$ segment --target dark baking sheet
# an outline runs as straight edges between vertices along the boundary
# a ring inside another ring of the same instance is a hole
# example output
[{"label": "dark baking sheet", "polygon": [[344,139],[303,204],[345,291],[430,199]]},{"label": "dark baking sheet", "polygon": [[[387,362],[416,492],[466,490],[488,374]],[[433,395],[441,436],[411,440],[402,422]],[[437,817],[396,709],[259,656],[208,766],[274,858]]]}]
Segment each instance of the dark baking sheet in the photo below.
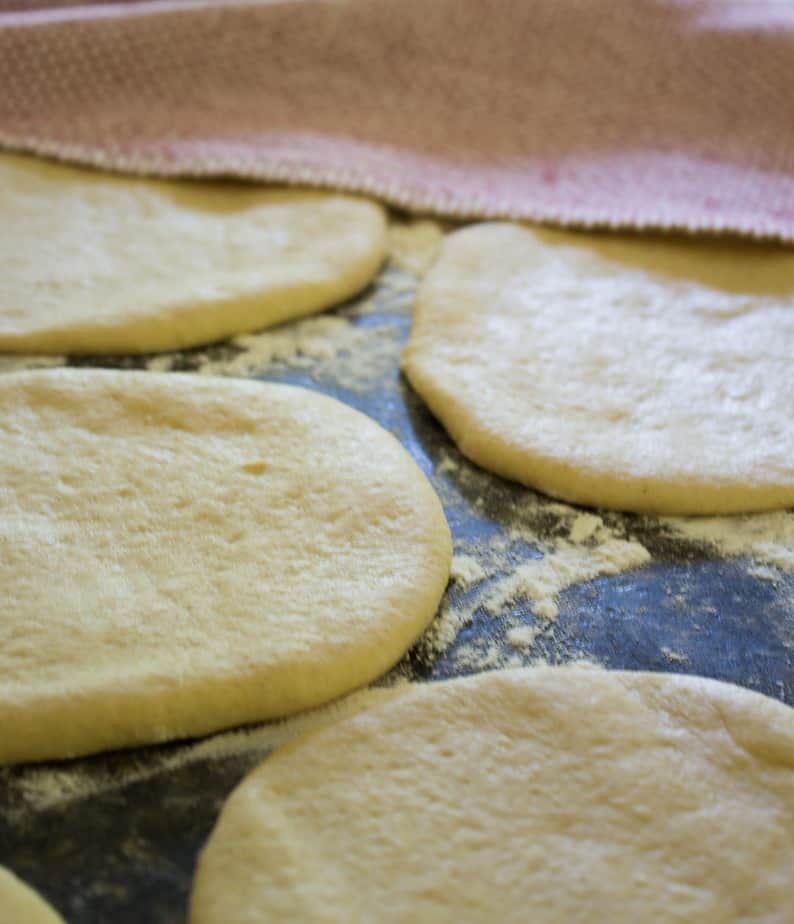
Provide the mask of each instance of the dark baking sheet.
[{"label": "dark baking sheet", "polygon": [[[643,568],[576,584],[560,594],[559,616],[527,650],[515,650],[506,638],[508,620],[471,605],[470,589],[453,582],[448,591],[450,606],[473,610],[452,644],[440,651],[431,632],[417,643],[392,674],[418,681],[431,681],[509,661],[562,663],[585,657],[607,667],[695,673],[734,682],[794,705],[794,577],[768,569],[763,574],[749,558],[721,558],[712,545],[683,539],[657,518],[602,513],[607,525],[644,545],[653,556]],[[266,752],[256,749],[236,756],[194,761],[128,785],[42,809],[25,799],[26,783],[53,767],[19,767],[0,771],[0,860],[47,896],[71,924],[180,924],[185,921],[186,903],[196,856],[230,790]],[[309,354],[264,363],[256,377],[302,385],[329,393],[369,414],[397,435],[434,482],[444,503],[457,548],[465,551],[492,543],[506,547],[511,566],[540,555],[545,544],[561,535],[560,506],[468,465],[398,372],[396,353],[409,331],[413,276],[391,265],[367,294],[332,313],[353,336],[351,349],[341,340],[332,359]],[[70,763],[68,771],[84,777],[129,776],[131,769],[162,765],[164,756],[181,753],[184,743],[109,754]],[[177,372],[215,367],[234,372],[234,359],[245,356],[245,347],[232,343],[158,359],[155,364]],[[538,625],[530,603],[520,599],[504,607],[510,624]],[[84,358],[72,364],[151,368],[151,358]],[[518,518],[524,527],[521,542],[507,538]],[[356,376],[356,349],[369,372]],[[489,652],[489,658],[472,659],[470,651]]]}]

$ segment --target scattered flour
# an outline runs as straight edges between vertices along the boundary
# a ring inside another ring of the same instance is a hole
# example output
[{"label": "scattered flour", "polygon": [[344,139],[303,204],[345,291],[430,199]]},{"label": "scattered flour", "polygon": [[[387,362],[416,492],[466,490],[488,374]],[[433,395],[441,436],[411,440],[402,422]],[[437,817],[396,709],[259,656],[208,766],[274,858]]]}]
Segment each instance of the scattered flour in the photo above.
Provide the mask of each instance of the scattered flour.
[{"label": "scattered flour", "polygon": [[470,555],[459,554],[453,556],[450,576],[461,588],[466,589],[472,585],[485,579],[487,575],[480,563],[476,558]]},{"label": "scattered flour", "polygon": [[642,566],[650,561],[650,554],[639,542],[610,538],[589,549],[564,541],[545,553],[542,559],[531,559],[519,565],[512,572],[495,583],[483,603],[485,610],[492,614],[498,614],[507,606],[521,600],[529,601],[536,616],[545,621],[554,621],[558,615],[558,596],[560,592],[576,583],[602,576],[615,575],[623,571]]},{"label": "scattered flour", "polygon": [[[511,665],[511,657],[497,641],[482,638],[478,639],[456,647],[453,662],[456,673],[472,673],[509,666]],[[515,667],[520,663],[520,659],[515,663]]]},{"label": "scattered flour", "polygon": [[350,348],[350,324],[345,318],[328,314],[321,314],[256,333],[239,335],[231,339],[230,344],[243,351],[229,361],[209,361],[198,369],[203,374],[252,374],[274,363],[306,368],[311,367],[316,360],[331,360],[340,350]]},{"label": "scattered flour", "polygon": [[[560,593],[572,585],[598,577],[612,575],[648,564],[651,555],[640,542],[626,534],[626,518],[611,518],[609,523],[602,517],[518,488],[508,515],[500,514],[504,529],[480,539],[456,539],[452,567],[452,585],[435,620],[422,642],[429,659],[447,658],[455,670],[471,671],[528,662],[526,657],[541,638],[554,635]],[[486,490],[489,477],[452,450],[441,453],[431,478],[448,510],[464,503],[483,510],[485,502],[478,489]],[[477,620],[479,626],[472,639],[461,638],[461,631]]]},{"label": "scattered flour", "polygon": [[165,353],[167,354],[159,354],[148,359],[145,364],[145,368],[150,371],[161,372],[173,371],[175,362],[175,358],[174,354]]},{"label": "scattered flour", "polygon": [[24,775],[7,784],[23,801],[25,808],[40,811],[72,802],[105,792],[120,790],[128,786],[200,761],[217,760],[242,754],[265,755],[296,737],[394,698],[408,684],[399,681],[391,686],[367,688],[321,708],[302,713],[282,721],[218,734],[164,753],[154,750],[145,752],[145,759],[113,770],[87,762],[28,769]]},{"label": "scattered flour", "polygon": [[435,470],[438,475],[444,475],[450,473],[457,473],[460,469],[460,464],[447,452],[443,452],[441,458],[437,465]]},{"label": "scattered flour", "polygon": [[598,530],[604,528],[604,523],[601,517],[590,513],[582,513],[576,517],[570,527],[569,534],[569,541],[575,544],[579,544],[589,539],[596,534]]},{"label": "scattered flour", "polygon": [[747,570],[748,574],[760,580],[763,580],[773,584],[778,584],[781,579],[781,569],[776,567],[763,564],[753,564]]},{"label": "scattered flour", "polygon": [[527,650],[532,647],[541,630],[538,626],[521,625],[510,628],[506,635],[507,640],[514,649]]},{"label": "scattered flour", "polygon": [[[446,655],[454,668],[473,670],[519,663],[534,663],[523,655],[536,650],[539,639],[554,637],[560,594],[570,586],[602,576],[610,576],[648,564],[652,558],[643,544],[629,532],[637,519],[621,515],[586,512],[528,491],[517,494],[509,515],[497,514],[504,530],[481,541],[456,541],[452,591],[433,636],[433,655]],[[753,560],[746,572],[756,579],[780,584],[786,572],[794,573],[794,512],[783,511],[753,515],[703,518],[662,518],[656,521],[671,538],[706,543],[720,556],[748,556]],[[488,508],[488,477],[453,450],[442,453],[430,478],[446,506],[467,505],[484,513]],[[458,632],[477,620],[477,640],[454,643]],[[666,649],[663,656],[672,663],[684,663],[686,655]],[[680,596],[681,612],[691,616],[685,594]],[[646,516],[645,528],[655,520]]]},{"label": "scattered flour", "polygon": [[468,604],[463,604],[459,601],[454,601],[448,593],[443,598],[436,616],[422,637],[420,643],[434,658],[449,649],[455,642],[461,630],[471,622],[476,605]]},{"label": "scattered flour", "polygon": [[794,512],[779,511],[752,515],[696,518],[663,518],[661,522],[677,536],[706,543],[714,548],[720,554],[730,556],[749,556],[764,564],[771,565],[785,572],[794,572]]},{"label": "scattered flour", "polygon": [[[202,375],[248,376],[285,368],[310,370],[313,377],[331,379],[339,386],[358,391],[368,390],[391,374],[396,376],[397,360],[401,343],[401,330],[391,325],[359,327],[343,315],[327,314],[308,318],[255,334],[240,335],[231,340],[231,345],[241,351],[234,356],[202,363],[197,370]],[[162,362],[162,358],[156,357],[154,363]]]}]

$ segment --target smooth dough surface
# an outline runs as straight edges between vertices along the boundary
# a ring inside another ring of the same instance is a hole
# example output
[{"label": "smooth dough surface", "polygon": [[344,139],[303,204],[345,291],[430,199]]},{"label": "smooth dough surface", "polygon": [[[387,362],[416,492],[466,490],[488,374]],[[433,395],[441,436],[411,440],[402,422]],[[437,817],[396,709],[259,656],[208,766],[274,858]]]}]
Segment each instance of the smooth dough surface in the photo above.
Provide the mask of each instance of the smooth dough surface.
[{"label": "smooth dough surface", "polygon": [[60,353],[134,353],[173,350],[215,341],[321,310],[352,296],[374,278],[385,255],[385,216],[379,205],[354,197],[315,192],[264,189],[240,183],[168,182],[116,176],[2,153],[0,169],[0,351]]},{"label": "smooth dough surface", "polygon": [[461,231],[447,238],[439,259],[417,294],[413,331],[402,360],[406,375],[467,457],[498,474],[575,503],[628,510],[688,514],[729,513],[794,505],[794,250],[750,243],[624,236],[526,229],[516,225],[484,224]]},{"label": "smooth dough surface", "polygon": [[7,869],[0,867],[0,924],[64,924],[63,919],[35,892]]},{"label": "smooth dough surface", "polygon": [[249,775],[228,800],[199,862],[191,902],[191,924],[250,924],[278,920],[313,922],[573,922],[597,920],[629,924],[669,922],[791,924],[794,882],[794,709],[746,690],[700,678],[564,668],[492,672],[458,680],[420,685],[388,702],[290,743]]},{"label": "smooth dough surface", "polygon": [[394,664],[432,619],[450,572],[451,542],[442,508],[430,484],[398,441],[366,416],[331,398],[297,387],[186,375],[60,369],[0,376],[0,585],[4,594],[0,625],[0,762],[55,758],[190,735],[290,713],[325,702],[374,679]]}]

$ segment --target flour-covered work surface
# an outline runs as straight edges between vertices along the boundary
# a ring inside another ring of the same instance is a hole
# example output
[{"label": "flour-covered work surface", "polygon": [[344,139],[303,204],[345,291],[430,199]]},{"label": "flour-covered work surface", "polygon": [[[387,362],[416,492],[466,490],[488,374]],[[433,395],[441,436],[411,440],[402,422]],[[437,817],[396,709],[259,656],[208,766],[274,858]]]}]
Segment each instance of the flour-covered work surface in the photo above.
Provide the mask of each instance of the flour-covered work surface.
[{"label": "flour-covered work surface", "polygon": [[393,220],[389,234],[390,261],[369,291],[341,308],[264,332],[192,351],[146,357],[0,357],[0,373],[45,365],[85,365],[258,378],[317,389],[362,410],[396,435],[428,477],[443,503],[453,538],[452,578],[435,620],[402,661],[376,687],[327,708],[288,720],[183,743],[112,753],[65,763],[0,770],[0,842],[3,862],[50,901],[71,924],[139,924],[144,908],[150,924],[183,924],[195,860],[228,794],[268,751],[311,726],[390,698],[392,686],[442,679],[502,666],[580,662],[599,667],[698,674],[729,681],[794,705],[794,514],[788,511],[724,518],[677,519],[576,508],[484,472],[464,458],[399,372],[399,356],[409,333],[414,292],[439,246],[443,230],[433,222]]}]

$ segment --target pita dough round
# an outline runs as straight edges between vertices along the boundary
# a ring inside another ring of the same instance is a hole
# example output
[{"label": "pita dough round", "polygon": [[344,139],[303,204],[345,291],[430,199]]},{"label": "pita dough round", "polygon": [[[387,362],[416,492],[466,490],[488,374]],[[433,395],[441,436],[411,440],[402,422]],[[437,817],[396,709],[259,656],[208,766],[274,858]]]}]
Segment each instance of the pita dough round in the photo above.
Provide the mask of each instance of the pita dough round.
[{"label": "pita dough round", "polygon": [[206,733],[220,728],[280,716],[320,704],[376,678],[394,664],[432,619],[447,580],[451,560],[450,536],[440,503],[423,474],[396,440],[368,417],[332,399],[297,387],[198,376],[60,369],[0,376],[0,579],[5,607],[0,626],[0,762],[66,757],[111,748]]},{"label": "pita dough round", "polygon": [[191,924],[254,924],[274,920],[402,922],[563,922],[601,920],[614,923],[751,921],[790,923],[794,880],[794,710],[734,686],[693,677],[605,672],[573,668],[543,668],[492,673],[416,687],[391,701],[290,743],[249,775],[228,800],[199,862],[191,903]]},{"label": "pita dough round", "polygon": [[319,311],[352,296],[374,278],[385,254],[385,216],[379,205],[352,197],[313,192],[264,189],[242,184],[155,181],[115,176],[7,154],[0,156],[0,267],[0,350],[15,352],[71,353],[133,353],[172,350],[203,344]]},{"label": "pita dough round", "polygon": [[0,920],[5,924],[64,924],[63,919],[35,892],[5,868],[0,867]]},{"label": "pita dough round", "polygon": [[402,362],[407,376],[466,456],[491,471],[571,502],[627,510],[687,514],[729,513],[791,506],[794,494],[794,251],[747,243],[646,238],[530,230],[511,225],[487,224],[460,231],[446,240],[440,258],[419,291],[411,337]]}]

